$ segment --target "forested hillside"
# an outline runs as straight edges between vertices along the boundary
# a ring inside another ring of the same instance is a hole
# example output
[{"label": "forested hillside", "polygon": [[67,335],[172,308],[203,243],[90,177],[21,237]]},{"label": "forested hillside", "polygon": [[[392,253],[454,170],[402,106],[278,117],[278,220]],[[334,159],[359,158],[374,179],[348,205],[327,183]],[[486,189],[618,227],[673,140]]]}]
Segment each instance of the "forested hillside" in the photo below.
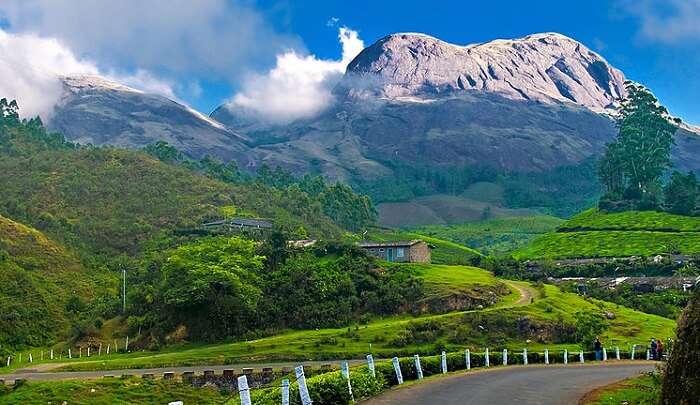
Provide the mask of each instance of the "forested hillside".
[{"label": "forested hillside", "polygon": [[[61,134],[48,133],[39,119],[20,120],[16,103],[2,99],[0,103],[0,238],[0,267],[2,276],[0,349],[50,344],[59,338],[79,338],[95,333],[104,321],[120,313],[117,279],[123,267],[129,271],[129,283],[143,282],[143,286],[161,287],[137,278],[139,266],[151,263],[152,254],[189,243],[202,235],[201,223],[234,215],[267,218],[274,223],[275,231],[287,238],[340,238],[346,229],[359,229],[372,223],[375,211],[369,199],[340,184],[328,185],[319,178],[296,179],[284,171],[265,169],[257,175],[241,175],[234,165],[224,165],[210,158],[194,161],[177,159],[178,152],[163,142],[142,151],[76,145],[65,141]],[[168,159],[168,153],[175,155],[176,159]]]}]

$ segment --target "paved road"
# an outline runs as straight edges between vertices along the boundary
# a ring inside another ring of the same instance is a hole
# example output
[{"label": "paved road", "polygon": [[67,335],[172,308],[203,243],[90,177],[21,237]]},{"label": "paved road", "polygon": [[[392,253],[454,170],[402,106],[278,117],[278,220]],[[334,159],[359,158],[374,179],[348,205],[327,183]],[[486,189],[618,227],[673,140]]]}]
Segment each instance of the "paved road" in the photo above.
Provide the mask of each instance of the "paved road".
[{"label": "paved road", "polygon": [[594,364],[590,365],[546,366],[518,366],[457,374],[416,385],[395,389],[364,403],[364,405],[410,405],[415,404],[468,405],[512,404],[527,405],[569,405],[576,404],[588,392],[598,387],[631,377],[645,371],[653,370],[655,365],[647,363],[622,363],[615,365],[606,365]]},{"label": "paved road", "polygon": [[[140,369],[127,369],[96,371],[66,372],[42,372],[41,369],[23,369],[11,374],[0,374],[0,380],[4,380],[6,384],[13,383],[15,379],[20,379],[42,381],[79,379],[81,380],[102,378],[106,375],[111,375],[117,377],[123,375],[129,375],[140,376],[146,373],[153,374],[157,376],[165,372],[173,372],[178,375],[186,371],[192,371],[200,375],[205,370],[214,370],[216,374],[221,374],[224,369],[233,369],[236,373],[240,373],[243,368],[251,368],[258,372],[264,367],[270,367],[276,370],[284,368],[292,368],[299,365],[303,365],[306,367],[319,367],[326,364],[330,364],[335,369],[339,369],[340,365],[340,361],[304,361],[302,362],[285,362],[267,363],[263,365],[254,363],[244,363],[228,365],[198,366],[187,367],[183,366],[158,368]],[[349,360],[350,365],[366,364],[366,360]]]}]

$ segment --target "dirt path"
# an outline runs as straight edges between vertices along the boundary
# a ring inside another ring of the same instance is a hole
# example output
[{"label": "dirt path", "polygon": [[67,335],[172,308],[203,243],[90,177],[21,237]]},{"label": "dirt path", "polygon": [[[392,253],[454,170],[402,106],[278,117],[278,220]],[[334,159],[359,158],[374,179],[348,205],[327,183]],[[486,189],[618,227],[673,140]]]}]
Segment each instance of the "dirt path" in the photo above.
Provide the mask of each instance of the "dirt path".
[{"label": "dirt path", "polygon": [[539,291],[523,282],[517,282],[505,280],[504,281],[507,285],[515,289],[519,292],[521,296],[519,300],[514,303],[513,306],[522,306],[530,304],[540,297]]}]

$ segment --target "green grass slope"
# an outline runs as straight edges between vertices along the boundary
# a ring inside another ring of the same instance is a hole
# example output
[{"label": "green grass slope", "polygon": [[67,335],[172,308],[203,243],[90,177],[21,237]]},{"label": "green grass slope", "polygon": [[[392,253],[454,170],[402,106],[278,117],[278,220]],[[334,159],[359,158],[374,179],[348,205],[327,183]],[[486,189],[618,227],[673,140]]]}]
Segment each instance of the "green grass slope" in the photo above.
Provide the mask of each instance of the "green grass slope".
[{"label": "green grass slope", "polygon": [[86,302],[96,297],[99,289],[102,294],[109,291],[105,286],[109,276],[98,271],[88,274],[76,258],[59,245],[50,240],[41,232],[0,216],[0,287],[0,351],[7,348],[45,345],[57,338],[65,337],[71,325],[72,316],[66,308],[71,296]]},{"label": "green grass slope", "polygon": [[545,233],[553,231],[564,221],[560,218],[544,215],[528,216],[506,217],[454,225],[429,225],[418,228],[414,232],[454,242],[472,248],[488,255],[496,255],[505,254],[530,243],[535,238]]},{"label": "green grass slope", "polygon": [[[173,347],[158,353],[136,353],[99,360],[77,359],[62,368],[69,370],[89,370],[205,364],[231,364],[245,362],[265,362],[279,360],[315,360],[349,358],[361,358],[370,350],[379,357],[390,357],[397,354],[404,355],[435,353],[444,348],[451,352],[468,347],[479,349],[490,347],[495,350],[505,347],[517,350],[527,347],[533,350],[565,348],[576,351],[581,345],[572,339],[559,340],[554,333],[573,323],[577,312],[600,314],[607,311],[614,314],[614,319],[608,321],[608,328],[600,334],[604,343],[610,347],[618,344],[623,350],[630,344],[643,344],[653,337],[672,337],[676,322],[665,318],[646,314],[605,302],[585,299],[575,294],[562,292],[556,286],[544,285],[540,291],[525,283],[508,281],[508,287],[515,292],[491,308],[415,317],[393,317],[374,320],[365,325],[345,328],[291,331],[260,339],[222,344]],[[518,290],[528,291],[534,302],[519,295]]]},{"label": "green grass slope", "polygon": [[513,256],[520,259],[610,257],[649,256],[659,254],[678,253],[691,255],[700,253],[700,218],[683,216],[651,211],[634,211],[615,213],[606,213],[591,209],[563,223],[554,231],[536,238],[531,244],[516,251]]}]

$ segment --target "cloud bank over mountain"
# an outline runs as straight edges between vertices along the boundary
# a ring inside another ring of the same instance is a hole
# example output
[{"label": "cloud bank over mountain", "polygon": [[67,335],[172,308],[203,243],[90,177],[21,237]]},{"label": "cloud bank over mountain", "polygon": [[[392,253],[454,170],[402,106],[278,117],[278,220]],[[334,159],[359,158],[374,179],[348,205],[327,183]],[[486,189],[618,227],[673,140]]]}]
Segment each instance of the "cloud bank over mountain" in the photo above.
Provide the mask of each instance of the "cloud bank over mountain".
[{"label": "cloud bank over mountain", "polygon": [[255,74],[248,77],[245,81],[240,92],[233,97],[228,106],[231,110],[239,108],[273,122],[287,122],[292,120],[317,114],[333,102],[332,88],[341,78],[349,62],[364,49],[364,44],[357,32],[345,27],[340,27],[338,36],[342,47],[342,56],[340,60],[322,60],[313,55],[304,56],[291,49],[277,56],[276,66],[265,74]]},{"label": "cloud bank over mountain", "polygon": [[93,75],[101,76],[125,85],[148,92],[175,98],[172,85],[156,77],[148,71],[140,69],[128,74],[112,71],[101,71],[93,61],[79,58],[68,48],[57,39],[42,37],[31,34],[15,34],[0,30],[0,76],[6,79],[0,81],[0,94],[5,97],[19,100],[23,117],[41,116],[45,120],[50,119],[54,107],[63,94],[63,85],[60,79],[64,76]]}]

